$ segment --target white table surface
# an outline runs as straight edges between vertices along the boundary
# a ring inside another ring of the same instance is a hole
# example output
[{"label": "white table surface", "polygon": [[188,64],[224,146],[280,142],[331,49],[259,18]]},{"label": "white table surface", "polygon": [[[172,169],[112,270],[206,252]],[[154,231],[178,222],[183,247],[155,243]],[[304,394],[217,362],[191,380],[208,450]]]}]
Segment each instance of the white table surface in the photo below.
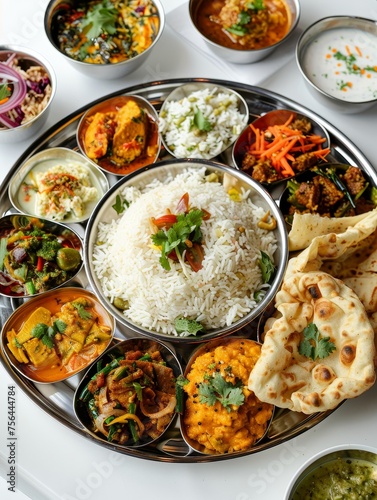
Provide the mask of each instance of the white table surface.
[{"label": "white table surface", "polygon": [[[7,480],[9,451],[7,447],[7,401],[8,387],[14,382],[0,364],[0,498],[16,500],[26,499],[39,500],[99,500],[118,497],[139,499],[172,500],[178,497],[183,500],[216,498],[220,500],[282,499],[290,479],[303,462],[326,447],[352,443],[377,446],[376,418],[377,412],[377,387],[373,388],[358,398],[347,402],[320,424],[296,438],[271,449],[243,458],[205,464],[172,464],[141,460],[105,449],[78,435],[53,419],[31,401],[20,389],[16,389],[17,437],[16,457],[17,493],[8,492]],[[354,15],[377,19],[377,0],[301,0],[302,12],[297,34],[286,47],[261,63],[246,66],[222,65],[212,56],[201,49],[200,42],[194,38],[189,42],[185,31],[178,26],[187,11],[187,0],[162,0],[167,16],[167,24],[158,48],[145,65],[127,78],[111,81],[93,81],[84,77],[58,56],[49,44],[43,29],[43,15],[48,0],[0,0],[0,43],[15,43],[25,45],[43,54],[54,66],[58,81],[58,87],[51,114],[42,132],[81,106],[109,93],[135,84],[163,79],[197,77],[216,78],[258,85],[292,99],[307,107],[329,121],[355,143],[377,169],[376,143],[377,107],[359,115],[343,115],[332,112],[312,97],[299,74],[294,57],[294,45],[299,33],[317,19],[331,15]],[[1,183],[17,159],[34,139],[10,145],[0,145],[0,181]]]}]

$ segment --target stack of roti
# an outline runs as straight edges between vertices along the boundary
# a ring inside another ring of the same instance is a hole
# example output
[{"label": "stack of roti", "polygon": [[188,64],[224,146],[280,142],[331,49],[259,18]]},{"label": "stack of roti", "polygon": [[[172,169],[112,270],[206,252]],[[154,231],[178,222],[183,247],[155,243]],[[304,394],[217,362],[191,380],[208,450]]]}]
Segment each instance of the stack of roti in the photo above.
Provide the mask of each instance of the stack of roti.
[{"label": "stack of roti", "polygon": [[[338,219],[326,218],[311,214],[295,215],[289,237],[289,245],[292,252],[301,251],[290,259],[282,286],[276,297],[276,313],[266,324],[262,353],[249,377],[249,387],[261,401],[308,414],[335,408],[345,399],[356,397],[371,387],[375,381],[375,330],[377,333],[377,209],[362,215]],[[325,356],[315,358],[302,354],[301,346],[304,339],[304,330],[314,324],[317,328],[321,339],[328,339],[334,347]]]}]

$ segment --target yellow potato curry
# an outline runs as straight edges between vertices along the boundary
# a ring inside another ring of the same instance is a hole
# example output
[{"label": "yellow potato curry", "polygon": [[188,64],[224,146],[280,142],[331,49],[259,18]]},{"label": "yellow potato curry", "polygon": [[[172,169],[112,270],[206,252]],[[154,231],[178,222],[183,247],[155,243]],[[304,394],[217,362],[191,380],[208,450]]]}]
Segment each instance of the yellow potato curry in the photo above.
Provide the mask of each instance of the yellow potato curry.
[{"label": "yellow potato curry", "polygon": [[253,392],[247,389],[249,376],[260,354],[260,345],[252,340],[244,339],[228,339],[216,345],[208,345],[204,353],[197,356],[186,375],[188,383],[183,387],[187,397],[183,419],[184,428],[188,438],[192,441],[195,449],[208,454],[222,454],[248,450],[263,437],[273,413],[273,405],[263,403],[257,399]]},{"label": "yellow potato curry", "polygon": [[[102,353],[109,343],[112,335],[111,328],[101,322],[92,302],[86,297],[77,297],[70,301],[60,302],[57,310],[53,311],[49,304],[35,308],[19,328],[11,328],[6,335],[8,341],[7,346],[17,362],[21,364],[23,371],[35,380],[46,382],[61,380],[85,367]],[[49,302],[54,303],[53,299]]]}]

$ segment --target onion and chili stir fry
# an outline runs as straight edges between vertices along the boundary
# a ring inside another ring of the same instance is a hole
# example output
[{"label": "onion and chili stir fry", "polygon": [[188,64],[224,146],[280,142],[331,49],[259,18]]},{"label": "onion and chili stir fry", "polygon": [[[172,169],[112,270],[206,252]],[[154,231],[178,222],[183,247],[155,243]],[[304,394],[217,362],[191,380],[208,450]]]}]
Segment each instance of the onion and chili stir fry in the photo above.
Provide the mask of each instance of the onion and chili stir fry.
[{"label": "onion and chili stir fry", "polygon": [[81,242],[79,238],[73,231],[60,225],[50,223],[41,219],[23,216],[9,216],[0,229],[0,293],[10,296],[25,296],[38,294],[57,287],[61,285],[73,277],[82,266],[81,249]]},{"label": "onion and chili stir fry", "polygon": [[175,414],[182,411],[183,397],[182,385],[178,383],[172,368],[167,365],[157,344],[152,342],[148,348],[137,342],[123,353],[116,349],[111,351],[111,359],[103,367],[101,359],[97,364],[97,371],[90,379],[79,396],[79,401],[85,405],[96,432],[101,433],[108,441],[128,446],[139,446],[155,440],[165,431]]},{"label": "onion and chili stir fry", "polygon": [[146,50],[151,46],[157,35],[160,22],[156,6],[149,0],[131,0],[127,2],[120,0],[94,0],[87,2],[79,1],[74,4],[62,4],[55,20],[54,35],[61,51],[73,59],[92,64],[113,64],[128,60],[138,55]]},{"label": "onion and chili stir fry", "polygon": [[306,179],[293,179],[288,181],[286,190],[282,197],[281,208],[286,215],[284,219],[291,224],[294,213],[312,213],[327,217],[340,217],[358,215],[373,210],[377,204],[377,188],[371,185],[363,171],[356,166],[340,165],[330,165],[321,168],[317,166],[305,175]]}]

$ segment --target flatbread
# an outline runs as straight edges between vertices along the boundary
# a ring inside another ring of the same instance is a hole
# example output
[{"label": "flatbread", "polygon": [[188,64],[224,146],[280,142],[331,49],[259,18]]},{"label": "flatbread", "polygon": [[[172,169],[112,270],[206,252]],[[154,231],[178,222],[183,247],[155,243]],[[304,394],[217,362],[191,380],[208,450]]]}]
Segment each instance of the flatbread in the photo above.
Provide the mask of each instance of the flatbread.
[{"label": "flatbread", "polygon": [[[354,220],[354,225],[349,226],[342,232],[329,232],[311,239],[309,246],[294,258],[290,259],[282,286],[276,297],[275,306],[279,313],[276,318],[268,323],[268,330],[265,334],[261,355],[250,375],[249,387],[261,401],[308,414],[335,408],[344,399],[356,397],[371,387],[375,381],[375,352],[374,329],[377,324],[377,243],[376,239],[377,209]],[[329,337],[337,348],[328,356],[314,361],[300,354],[298,349],[303,337],[303,330],[309,323],[315,323],[322,337]],[[306,223],[311,219],[318,226],[317,216],[305,217]],[[333,229],[336,221],[329,223]]]}]

